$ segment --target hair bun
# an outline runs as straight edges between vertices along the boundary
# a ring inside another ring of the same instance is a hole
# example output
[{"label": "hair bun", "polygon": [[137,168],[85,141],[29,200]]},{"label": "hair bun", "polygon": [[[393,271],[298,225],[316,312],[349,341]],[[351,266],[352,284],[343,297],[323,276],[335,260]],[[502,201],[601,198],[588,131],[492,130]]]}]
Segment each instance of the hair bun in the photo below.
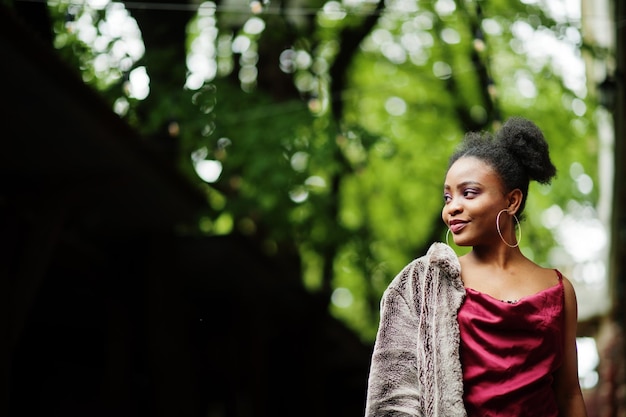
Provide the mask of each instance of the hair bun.
[{"label": "hair bun", "polygon": [[503,147],[514,156],[524,168],[530,179],[534,180],[540,183],[549,183],[552,178],[556,175],[556,169],[550,160],[548,143],[539,127],[529,120],[519,117],[510,117],[495,135],[495,140],[498,145]]}]

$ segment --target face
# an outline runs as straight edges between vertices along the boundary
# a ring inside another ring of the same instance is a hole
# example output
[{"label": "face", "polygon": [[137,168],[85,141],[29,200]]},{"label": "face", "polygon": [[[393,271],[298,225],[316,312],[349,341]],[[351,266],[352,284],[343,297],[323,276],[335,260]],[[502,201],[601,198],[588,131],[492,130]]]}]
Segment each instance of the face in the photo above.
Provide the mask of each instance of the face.
[{"label": "face", "polygon": [[476,246],[496,243],[500,240],[495,223],[498,212],[509,207],[510,201],[504,191],[503,185],[500,178],[492,167],[481,160],[474,157],[462,157],[451,166],[446,175],[444,186],[444,206],[442,212],[442,218],[454,236],[454,242],[461,246]]}]

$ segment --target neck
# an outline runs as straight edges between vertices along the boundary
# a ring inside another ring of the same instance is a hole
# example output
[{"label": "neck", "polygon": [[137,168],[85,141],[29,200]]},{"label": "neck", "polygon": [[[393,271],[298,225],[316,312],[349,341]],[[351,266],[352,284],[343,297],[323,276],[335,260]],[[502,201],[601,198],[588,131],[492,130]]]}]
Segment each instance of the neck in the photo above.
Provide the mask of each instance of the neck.
[{"label": "neck", "polygon": [[502,244],[494,246],[474,246],[472,250],[467,255],[472,261],[478,264],[493,266],[501,269],[505,269],[510,265],[523,259],[524,257],[518,247],[512,248]]}]

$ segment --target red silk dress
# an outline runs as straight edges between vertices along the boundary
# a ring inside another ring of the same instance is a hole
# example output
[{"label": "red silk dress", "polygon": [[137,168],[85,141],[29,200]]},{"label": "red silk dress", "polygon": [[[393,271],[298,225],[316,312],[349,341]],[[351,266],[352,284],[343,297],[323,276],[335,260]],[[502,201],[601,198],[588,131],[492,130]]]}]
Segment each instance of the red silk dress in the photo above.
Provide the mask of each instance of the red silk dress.
[{"label": "red silk dress", "polygon": [[558,417],[558,410],[552,385],[554,372],[561,366],[563,355],[563,330],[564,292],[561,273],[557,270],[558,284],[515,302],[502,301],[467,287],[466,296],[458,314],[460,329],[460,352],[464,382],[464,400],[468,417],[514,417],[525,416]]}]

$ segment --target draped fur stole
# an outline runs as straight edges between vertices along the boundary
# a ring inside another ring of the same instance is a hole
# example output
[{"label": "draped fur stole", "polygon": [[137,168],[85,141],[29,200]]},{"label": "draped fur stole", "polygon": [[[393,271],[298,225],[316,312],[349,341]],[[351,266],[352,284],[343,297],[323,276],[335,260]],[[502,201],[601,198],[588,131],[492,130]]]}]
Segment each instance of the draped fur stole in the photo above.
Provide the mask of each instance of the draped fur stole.
[{"label": "draped fur stole", "polygon": [[441,417],[465,417],[462,372],[459,354],[459,330],[457,314],[466,293],[460,275],[460,266],[457,256],[450,247],[442,243],[434,243],[425,255],[411,262],[395,277],[386,290],[381,300],[380,323],[371,361],[365,417],[400,416]]}]

